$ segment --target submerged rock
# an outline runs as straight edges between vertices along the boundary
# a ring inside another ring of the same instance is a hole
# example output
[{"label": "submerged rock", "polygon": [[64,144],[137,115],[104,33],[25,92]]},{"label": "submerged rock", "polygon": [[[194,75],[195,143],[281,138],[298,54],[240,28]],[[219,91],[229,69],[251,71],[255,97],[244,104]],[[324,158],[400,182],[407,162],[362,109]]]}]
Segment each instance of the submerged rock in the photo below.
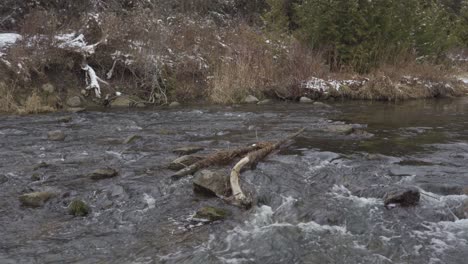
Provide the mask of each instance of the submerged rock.
[{"label": "submerged rock", "polygon": [[168,169],[173,170],[180,170],[197,162],[204,158],[202,157],[204,156],[192,155],[185,155],[178,158],[173,161],[168,165]]},{"label": "submerged rock", "polygon": [[90,210],[87,204],[85,203],[81,200],[73,200],[70,204],[68,208],[68,212],[72,215],[77,216],[84,216],[88,215]]},{"label": "submerged rock", "polygon": [[95,180],[99,180],[106,179],[114,177],[118,175],[118,173],[115,169],[109,168],[101,168],[92,172],[89,176],[91,179]]},{"label": "submerged rock", "polygon": [[249,95],[245,97],[243,101],[244,103],[251,104],[255,104],[259,102],[259,99],[256,97],[252,95]]},{"label": "submerged rock", "polygon": [[34,192],[32,193],[24,194],[19,197],[19,200],[23,206],[32,207],[40,207],[44,205],[48,200],[56,195],[57,194],[55,194],[51,192]]},{"label": "submerged rock", "polygon": [[32,173],[31,180],[33,181],[37,181],[41,180],[41,178],[39,174],[38,173],[34,173],[33,175]]},{"label": "submerged rock", "polygon": [[321,102],[314,102],[313,105],[316,106],[324,108],[331,108],[333,107],[329,105]]},{"label": "submerged rock", "polygon": [[0,185],[8,181],[8,177],[4,175],[0,175]]},{"label": "submerged rock", "polygon": [[226,218],[229,214],[230,213],[226,210],[213,207],[203,207],[197,211],[193,218],[198,219],[203,219],[211,222],[212,221],[222,220]]},{"label": "submerged rock", "polygon": [[78,107],[82,106],[82,102],[80,97],[78,96],[75,96],[68,98],[66,102],[67,106],[72,107]]},{"label": "submerged rock", "polygon": [[123,142],[123,144],[128,144],[134,141],[142,138],[142,137],[136,134],[135,134],[128,136]]},{"label": "submerged rock", "polygon": [[228,174],[221,170],[215,171],[206,170],[202,170],[196,174],[193,180],[193,184],[194,192],[207,195],[218,196],[227,196],[231,190],[230,185],[230,178]]},{"label": "submerged rock", "polygon": [[173,150],[173,153],[180,155],[188,155],[204,150],[204,148],[203,147],[195,146],[188,146],[184,147],[181,147]]},{"label": "submerged rock", "polygon": [[58,130],[54,130],[56,131],[52,131],[48,132],[48,139],[52,141],[62,141],[64,140],[66,136],[65,135],[62,131]]},{"label": "submerged rock", "polygon": [[313,100],[307,97],[304,97],[304,96],[300,98],[299,101],[301,103],[313,103]]},{"label": "submerged rock", "polygon": [[70,116],[64,116],[59,118],[58,117],[57,122],[62,123],[69,123],[72,119],[72,117]]},{"label": "submerged rock", "polygon": [[50,166],[48,163],[44,162],[41,162],[39,163],[35,165],[34,165],[32,169],[35,171],[40,169],[42,168],[46,168]]},{"label": "submerged rock", "polygon": [[328,132],[340,134],[348,135],[354,132],[354,128],[352,125],[346,124],[343,124],[339,125],[330,125],[326,127],[325,128],[324,130]]},{"label": "submerged rock", "polygon": [[415,205],[419,202],[420,198],[420,192],[418,188],[414,187],[406,187],[408,188],[404,188],[392,190],[386,193],[384,197],[384,202],[385,206],[389,205],[390,204],[399,204],[402,206],[411,206]]}]

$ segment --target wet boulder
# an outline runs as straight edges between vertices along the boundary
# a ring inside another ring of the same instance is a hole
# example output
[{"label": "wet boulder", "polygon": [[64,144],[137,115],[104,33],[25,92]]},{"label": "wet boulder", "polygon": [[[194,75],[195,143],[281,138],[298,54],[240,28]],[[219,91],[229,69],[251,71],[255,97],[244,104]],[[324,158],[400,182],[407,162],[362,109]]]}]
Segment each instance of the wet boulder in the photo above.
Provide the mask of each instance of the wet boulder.
[{"label": "wet boulder", "polygon": [[58,117],[57,122],[62,123],[69,123],[72,119],[72,117],[70,116],[64,116],[59,118]]},{"label": "wet boulder", "polygon": [[23,206],[36,208],[37,207],[41,207],[50,199],[57,195],[56,194],[51,192],[33,192],[31,193],[24,194],[20,196],[19,195],[19,200]]},{"label": "wet boulder", "polygon": [[48,163],[44,162],[41,162],[37,164],[32,167],[33,170],[35,171],[40,169],[49,167],[50,165]]},{"label": "wet boulder", "polygon": [[304,97],[304,96],[300,98],[299,101],[301,103],[313,103],[313,100],[307,97]]},{"label": "wet boulder", "polygon": [[180,147],[173,150],[172,152],[179,155],[188,155],[196,153],[205,149],[203,147],[195,146],[186,146],[184,147]]},{"label": "wet boulder", "polygon": [[412,206],[417,205],[420,199],[420,192],[418,188],[414,187],[407,187],[405,188],[400,188],[388,191],[385,195],[384,198],[384,205],[387,206],[390,204],[399,204],[402,206]]},{"label": "wet boulder", "polygon": [[168,169],[173,170],[180,170],[197,162],[204,158],[202,157],[204,156],[194,155],[185,155],[178,158],[173,161],[168,165]]},{"label": "wet boulder", "polygon": [[84,202],[81,200],[73,200],[68,207],[68,210],[69,214],[76,216],[84,216],[88,215],[90,210],[88,205]]},{"label": "wet boulder", "polygon": [[3,175],[0,174],[0,185],[8,181],[8,180],[7,176]]},{"label": "wet boulder", "polygon": [[339,134],[348,135],[354,132],[354,128],[352,125],[346,124],[337,124],[333,125],[330,125],[324,128],[326,129],[323,129],[327,132]]},{"label": "wet boulder", "polygon": [[259,99],[256,97],[252,95],[249,95],[245,97],[243,101],[244,103],[251,104],[255,104],[259,102]]},{"label": "wet boulder", "polygon": [[202,220],[211,222],[212,221],[216,221],[225,219],[229,214],[230,213],[226,210],[207,206],[208,207],[203,207],[198,210],[194,216],[193,215],[194,220]]},{"label": "wet boulder", "polygon": [[90,178],[94,180],[99,180],[111,178],[115,177],[119,174],[118,173],[115,169],[109,168],[101,168],[94,171],[90,174],[89,175]]},{"label": "wet boulder", "polygon": [[221,170],[215,171],[203,170],[196,173],[193,180],[193,184],[194,192],[206,195],[215,196],[227,196],[231,192],[230,183],[230,179],[229,175],[225,172]]},{"label": "wet boulder", "polygon": [[331,108],[333,107],[329,105],[322,102],[314,102],[313,105],[318,107],[325,108]]},{"label": "wet boulder", "polygon": [[66,136],[63,131],[58,130],[54,130],[56,131],[52,131],[48,132],[47,137],[48,135],[48,140],[53,141],[62,141],[64,140]]}]

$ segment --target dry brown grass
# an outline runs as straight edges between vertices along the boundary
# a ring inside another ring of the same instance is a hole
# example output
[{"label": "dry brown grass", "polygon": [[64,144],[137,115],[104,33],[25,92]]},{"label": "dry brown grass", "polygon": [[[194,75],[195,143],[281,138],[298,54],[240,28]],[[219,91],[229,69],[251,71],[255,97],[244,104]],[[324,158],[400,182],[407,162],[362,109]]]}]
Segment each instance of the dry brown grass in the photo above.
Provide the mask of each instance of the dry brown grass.
[{"label": "dry brown grass", "polygon": [[256,31],[245,24],[241,24],[226,36],[225,40],[228,47],[227,51],[221,55],[214,67],[213,77],[210,83],[210,99],[216,103],[238,103],[246,96],[251,94],[261,98],[266,96],[294,97],[302,81],[306,80],[312,76],[322,76],[326,70],[319,55],[302,46],[294,38],[280,38],[280,36],[267,36]]},{"label": "dry brown grass", "polygon": [[19,107],[17,111],[17,113],[22,114],[34,114],[43,113],[54,112],[56,109],[53,107],[44,104],[43,101],[39,95],[35,92],[33,92],[26,100],[24,106]]},{"label": "dry brown grass", "polygon": [[13,90],[11,87],[7,87],[6,83],[0,82],[0,112],[8,113],[15,112],[20,108],[14,98],[14,95]]}]

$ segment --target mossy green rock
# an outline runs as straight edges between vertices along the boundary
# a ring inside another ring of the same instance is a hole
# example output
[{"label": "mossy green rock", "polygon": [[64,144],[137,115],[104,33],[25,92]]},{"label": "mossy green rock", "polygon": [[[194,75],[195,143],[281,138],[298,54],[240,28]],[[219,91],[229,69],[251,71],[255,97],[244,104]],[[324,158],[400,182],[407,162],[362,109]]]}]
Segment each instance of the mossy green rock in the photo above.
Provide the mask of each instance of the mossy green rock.
[{"label": "mossy green rock", "polygon": [[43,206],[49,199],[55,196],[55,194],[50,192],[32,192],[34,193],[29,193],[21,195],[19,198],[19,200],[23,206],[32,207],[34,208]]},{"label": "mossy green rock", "polygon": [[222,220],[226,218],[229,214],[229,212],[225,210],[213,207],[203,207],[197,211],[194,217],[194,218],[201,219],[205,219],[209,221],[213,221]]},{"label": "mossy green rock", "polygon": [[115,169],[109,168],[103,168],[93,171],[89,176],[90,178],[94,180],[100,180],[114,177],[118,175],[118,173]]},{"label": "mossy green rock", "polygon": [[68,208],[68,212],[72,215],[77,216],[84,216],[88,215],[90,210],[88,205],[82,201],[80,200],[73,200],[70,204]]}]

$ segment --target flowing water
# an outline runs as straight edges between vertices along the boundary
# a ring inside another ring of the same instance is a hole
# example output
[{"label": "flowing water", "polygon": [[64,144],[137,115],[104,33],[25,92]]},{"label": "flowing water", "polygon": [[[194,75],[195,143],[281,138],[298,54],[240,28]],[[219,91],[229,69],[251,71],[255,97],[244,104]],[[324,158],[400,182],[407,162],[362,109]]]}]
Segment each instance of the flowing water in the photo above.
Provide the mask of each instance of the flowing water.
[{"label": "flowing water", "polygon": [[[333,103],[331,108],[310,105],[282,104],[267,106],[219,107],[195,106],[180,109],[132,111],[101,111],[72,114],[72,121],[67,123],[56,122],[65,113],[31,116],[0,116],[0,263],[421,263],[465,263],[468,258],[468,220],[460,217],[456,210],[468,197],[462,189],[468,185],[468,99],[431,101],[416,101],[398,104],[353,102]],[[243,210],[226,204],[219,199],[199,196],[193,193],[190,176],[174,183],[169,179],[171,172],[164,167],[177,156],[170,151],[179,146],[196,145],[205,146],[205,153],[264,140],[280,139],[304,126],[307,130],[289,145],[260,163],[256,168],[242,173],[243,185],[251,189],[257,204],[249,210]],[[418,186],[423,194],[417,207],[385,208],[381,197],[365,190],[393,185]],[[191,219],[196,210],[207,205],[224,208],[232,212],[227,220],[201,225]],[[50,200],[41,208],[23,208],[17,198],[21,193],[50,190],[61,195]],[[73,217],[66,212],[70,201],[79,198],[91,205],[91,213],[86,217]],[[109,166],[118,170],[119,177],[92,182],[86,175],[95,169]],[[327,131],[326,126],[347,123],[369,132],[345,135]],[[63,142],[47,141],[47,131],[61,129],[67,136]],[[135,133],[143,138],[123,145],[120,140]],[[44,161],[50,166],[34,167]]]}]

